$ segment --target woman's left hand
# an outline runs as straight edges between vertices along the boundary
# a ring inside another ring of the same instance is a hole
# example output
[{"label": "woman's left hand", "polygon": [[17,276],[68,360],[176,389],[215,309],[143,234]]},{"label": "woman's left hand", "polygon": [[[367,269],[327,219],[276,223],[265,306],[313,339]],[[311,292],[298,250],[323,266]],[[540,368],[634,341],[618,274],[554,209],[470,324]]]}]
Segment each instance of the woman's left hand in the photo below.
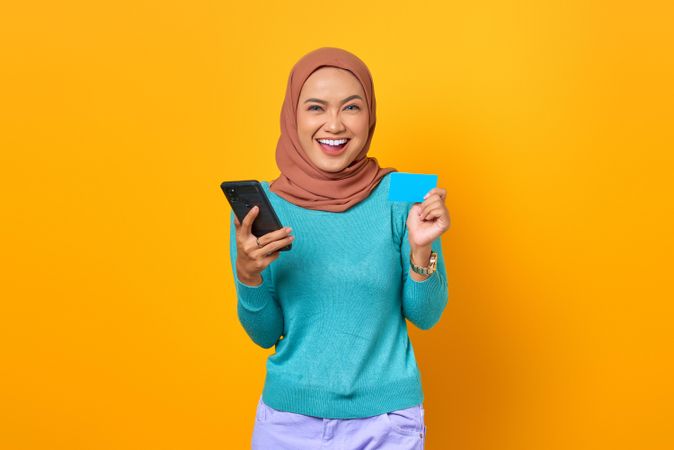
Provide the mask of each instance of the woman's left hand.
[{"label": "woman's left hand", "polygon": [[412,250],[431,246],[432,242],[449,228],[450,224],[450,219],[449,214],[444,202],[446,195],[446,189],[435,187],[427,193],[427,196],[422,203],[415,203],[410,210],[408,216],[406,223],[408,228],[408,237]]}]

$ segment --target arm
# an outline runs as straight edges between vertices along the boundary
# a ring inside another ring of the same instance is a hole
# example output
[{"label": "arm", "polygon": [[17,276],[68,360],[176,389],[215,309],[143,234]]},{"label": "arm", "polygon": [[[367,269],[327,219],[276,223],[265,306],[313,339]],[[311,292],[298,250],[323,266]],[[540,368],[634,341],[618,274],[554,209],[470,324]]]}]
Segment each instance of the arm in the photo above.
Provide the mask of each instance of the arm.
[{"label": "arm", "polygon": [[[401,242],[401,261],[403,272],[403,286],[402,305],[403,315],[416,326],[423,330],[430,329],[438,322],[446,306],[448,299],[448,286],[440,236],[431,243],[432,250],[438,253],[437,270],[429,276],[417,274],[411,271],[409,259],[411,248],[408,236],[408,230],[405,223],[410,207],[406,207],[402,216],[397,218],[398,222],[404,231]],[[416,252],[421,255],[427,255],[424,260],[414,257],[415,264],[423,266],[427,265],[430,254],[430,249],[422,250]]]},{"label": "arm", "polygon": [[230,258],[237,298],[237,313],[240,322],[251,339],[258,345],[264,348],[269,348],[276,344],[282,334],[284,326],[283,313],[279,304],[274,297],[274,288],[270,271],[271,267],[267,266],[261,273],[262,283],[257,285],[248,285],[243,283],[237,275],[236,264],[237,255],[236,232],[234,222],[234,213],[230,212]]}]

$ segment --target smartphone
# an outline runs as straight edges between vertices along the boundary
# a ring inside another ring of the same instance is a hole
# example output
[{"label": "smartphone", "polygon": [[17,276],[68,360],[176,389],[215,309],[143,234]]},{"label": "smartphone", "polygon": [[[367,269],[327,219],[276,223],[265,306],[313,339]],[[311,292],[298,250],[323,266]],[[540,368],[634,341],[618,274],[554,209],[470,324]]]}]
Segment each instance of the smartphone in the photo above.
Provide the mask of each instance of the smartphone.
[{"label": "smartphone", "polygon": [[[270,232],[283,228],[283,226],[273,208],[261,185],[257,180],[242,180],[240,181],[226,181],[221,183],[221,187],[235,215],[241,224],[250,210],[256,205],[260,208],[258,214],[253,223],[251,229],[252,234],[258,238]],[[281,251],[287,251],[291,249],[292,243],[278,250]]]}]

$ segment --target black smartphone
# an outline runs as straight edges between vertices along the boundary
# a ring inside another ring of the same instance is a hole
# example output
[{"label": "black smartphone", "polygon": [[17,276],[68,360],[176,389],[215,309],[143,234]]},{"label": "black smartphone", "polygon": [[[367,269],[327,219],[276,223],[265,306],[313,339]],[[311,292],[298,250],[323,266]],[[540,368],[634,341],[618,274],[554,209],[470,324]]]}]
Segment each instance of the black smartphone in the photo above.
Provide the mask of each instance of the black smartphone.
[{"label": "black smartphone", "polygon": [[[283,228],[283,227],[260,183],[256,180],[242,180],[240,181],[226,181],[221,183],[221,187],[235,215],[241,223],[250,210],[256,205],[260,208],[258,214],[253,223],[251,229],[252,234],[258,238],[270,232]],[[292,243],[278,250],[281,251],[286,251],[291,249]]]}]

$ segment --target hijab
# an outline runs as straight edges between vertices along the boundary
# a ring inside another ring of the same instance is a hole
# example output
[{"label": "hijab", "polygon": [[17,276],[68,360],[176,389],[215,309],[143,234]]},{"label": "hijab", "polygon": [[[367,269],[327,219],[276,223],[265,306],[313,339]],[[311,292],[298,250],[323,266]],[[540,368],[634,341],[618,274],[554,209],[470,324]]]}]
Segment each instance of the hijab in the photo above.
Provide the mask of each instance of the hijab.
[{"label": "hijab", "polygon": [[[367,156],[376,123],[376,104],[372,77],[366,65],[357,56],[343,49],[331,47],[321,47],[303,56],[293,67],[290,73],[281,113],[281,132],[276,149],[276,161],[281,175],[270,183],[270,190],[288,201],[304,208],[334,212],[343,212],[366,198],[388,172],[398,171],[394,168],[380,168],[376,158]],[[327,172],[316,166],[308,157],[301,146],[297,130],[297,110],[300,92],[307,78],[319,68],[326,66],[341,68],[349,71],[358,79],[363,88],[369,112],[369,134],[365,145],[349,166],[338,172]]]}]

